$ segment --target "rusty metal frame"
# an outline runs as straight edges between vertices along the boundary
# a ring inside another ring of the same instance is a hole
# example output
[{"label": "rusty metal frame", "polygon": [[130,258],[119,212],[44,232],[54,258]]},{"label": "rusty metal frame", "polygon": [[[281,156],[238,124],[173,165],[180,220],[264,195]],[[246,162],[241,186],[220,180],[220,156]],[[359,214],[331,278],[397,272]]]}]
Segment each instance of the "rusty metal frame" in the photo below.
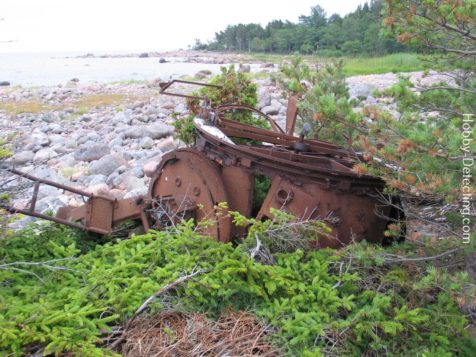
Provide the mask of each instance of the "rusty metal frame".
[{"label": "rusty metal frame", "polygon": [[[11,213],[20,213],[53,221],[83,230],[110,235],[114,226],[128,219],[140,220],[145,230],[162,225],[154,216],[154,203],[167,199],[169,210],[175,215],[193,216],[197,221],[214,219],[215,223],[203,229],[203,233],[225,242],[230,240],[233,235],[241,235],[246,231],[242,228],[235,227],[227,213],[229,208],[247,216],[256,214],[257,219],[270,218],[272,209],[284,209],[301,219],[320,219],[331,225],[334,234],[325,236],[316,243],[316,247],[340,247],[353,241],[365,238],[377,242],[381,240],[387,221],[374,213],[379,196],[386,184],[375,176],[358,174],[352,170],[354,164],[364,159],[351,150],[328,142],[305,138],[305,130],[298,138],[294,133],[298,109],[298,97],[289,98],[284,131],[270,116],[250,106],[233,104],[227,104],[212,108],[207,97],[168,92],[174,83],[217,88],[223,88],[218,85],[182,80],[172,80],[160,85],[160,93],[173,96],[204,101],[198,116],[205,125],[196,123],[197,139],[194,149],[178,149],[165,155],[150,184],[147,196],[120,200],[93,194],[48,180],[38,178],[13,168],[8,170],[13,174],[34,181],[33,193],[28,209],[6,207]],[[55,218],[35,211],[40,184],[52,186],[82,196],[86,204],[80,207],[61,207]],[[237,110],[249,111],[266,119],[270,123],[272,130],[260,128],[233,120],[226,113]],[[264,175],[270,179],[271,185],[258,212],[252,212],[254,182],[256,175]],[[249,139],[253,141],[245,145],[234,143],[229,137]],[[207,130],[206,125],[213,125],[220,136],[215,136]],[[218,208],[220,202],[228,202],[228,209]],[[389,214],[390,208],[386,206],[384,214]]]},{"label": "rusty metal frame", "polygon": [[[46,179],[42,179],[21,171],[14,168],[7,168],[6,170],[15,175],[29,180],[34,182],[34,188],[28,209],[17,208],[7,205],[2,207],[10,213],[19,213],[35,217],[52,221],[72,227],[101,234],[107,235],[111,234],[114,221],[113,215],[110,222],[99,222],[97,211],[101,211],[100,215],[108,213],[99,207],[105,204],[111,206],[110,210],[111,214],[120,206],[124,206],[127,202],[121,203],[116,199],[100,195],[96,195]],[[39,190],[41,184],[58,188],[78,195],[88,199],[85,205],[79,208],[69,208],[68,214],[60,213],[55,216],[50,216],[36,211],[36,206]],[[119,218],[124,221],[124,217],[131,218],[136,218],[138,210],[127,209],[127,213],[123,212],[121,216],[115,219]],[[78,220],[82,219],[82,223],[76,223],[75,218]],[[76,213],[79,211],[84,212],[81,214]]]},{"label": "rusty metal frame", "polygon": [[167,91],[173,84],[178,83],[206,87],[210,87],[220,89],[223,87],[219,85],[190,81],[182,80],[175,79],[168,82],[163,83],[165,82],[159,84],[160,88],[160,94],[164,94],[166,95],[180,97],[184,98],[202,100],[207,100],[206,96],[196,96],[183,94],[179,93],[175,93],[167,92]]}]

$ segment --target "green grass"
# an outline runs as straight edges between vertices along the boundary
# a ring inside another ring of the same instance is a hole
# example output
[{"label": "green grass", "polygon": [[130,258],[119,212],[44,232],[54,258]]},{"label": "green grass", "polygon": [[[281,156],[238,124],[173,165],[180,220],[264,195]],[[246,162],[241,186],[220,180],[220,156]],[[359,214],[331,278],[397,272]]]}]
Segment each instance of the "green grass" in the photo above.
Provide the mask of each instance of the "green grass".
[{"label": "green grass", "polygon": [[404,72],[419,71],[424,69],[424,64],[419,55],[412,53],[397,53],[381,57],[372,57],[368,58],[364,57],[346,58],[344,60],[344,72],[346,76],[372,74],[378,74],[392,72],[396,73],[399,72]]},{"label": "green grass", "polygon": [[[421,60],[421,56],[415,53],[398,53],[379,57],[342,57],[344,61],[344,72],[346,76],[373,74],[378,74],[392,72],[404,72],[419,71],[424,69],[424,61]],[[246,60],[252,61],[257,60],[266,62],[277,63],[279,64],[289,59],[290,55],[267,54],[261,53],[252,53],[247,55]],[[333,60],[333,58],[308,55],[303,55],[304,62],[313,63],[327,63]]]}]

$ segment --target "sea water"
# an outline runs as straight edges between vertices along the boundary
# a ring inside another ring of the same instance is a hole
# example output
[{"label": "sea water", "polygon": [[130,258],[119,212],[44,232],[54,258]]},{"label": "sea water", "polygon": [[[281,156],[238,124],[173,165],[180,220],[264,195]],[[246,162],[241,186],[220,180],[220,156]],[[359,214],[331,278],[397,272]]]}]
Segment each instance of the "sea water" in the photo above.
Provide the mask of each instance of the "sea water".
[{"label": "sea water", "polygon": [[[184,62],[184,58],[177,57],[163,58],[168,62],[160,63],[158,57],[139,58],[138,55],[133,57],[79,57],[85,54],[63,53],[0,53],[0,81],[8,81],[13,86],[17,85],[26,86],[47,86],[63,84],[74,78],[78,79],[81,83],[102,83],[135,80],[150,80],[157,79],[166,80],[183,76],[192,76],[200,70],[209,70],[214,74],[219,73],[220,67],[228,64],[213,64]],[[258,69],[258,65],[252,65],[252,71]]]}]

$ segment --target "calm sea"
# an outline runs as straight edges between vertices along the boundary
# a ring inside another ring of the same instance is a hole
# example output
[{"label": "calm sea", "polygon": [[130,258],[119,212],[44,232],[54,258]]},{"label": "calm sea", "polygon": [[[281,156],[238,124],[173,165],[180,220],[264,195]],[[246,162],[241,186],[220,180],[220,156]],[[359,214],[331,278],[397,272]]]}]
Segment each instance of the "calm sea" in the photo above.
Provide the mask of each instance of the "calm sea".
[{"label": "calm sea", "polygon": [[159,78],[163,79],[177,78],[183,75],[193,75],[200,70],[206,69],[218,74],[221,64],[184,63],[182,58],[165,58],[169,63],[159,63],[159,58],[155,57],[143,58],[134,57],[112,58],[77,58],[78,55],[84,55],[84,53],[32,53],[10,54],[0,53],[0,81],[9,81],[11,85],[34,86],[63,84],[74,78],[78,78],[81,83],[106,82],[129,80],[149,80]]}]

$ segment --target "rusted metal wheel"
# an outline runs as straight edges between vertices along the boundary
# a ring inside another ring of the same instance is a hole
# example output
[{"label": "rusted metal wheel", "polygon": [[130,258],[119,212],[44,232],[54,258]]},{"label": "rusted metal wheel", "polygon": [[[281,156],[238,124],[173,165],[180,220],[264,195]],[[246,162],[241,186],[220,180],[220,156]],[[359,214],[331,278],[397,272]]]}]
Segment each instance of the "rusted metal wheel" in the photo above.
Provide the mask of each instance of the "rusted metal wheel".
[{"label": "rusted metal wheel", "polygon": [[202,232],[211,236],[218,241],[226,242],[230,240],[231,220],[226,209],[216,208],[220,202],[229,202],[219,167],[202,153],[188,149],[180,149],[165,155],[149,188],[149,197],[157,201],[166,202],[168,209],[167,215],[170,220],[177,221],[183,218],[193,217],[197,223],[207,219],[211,224],[201,228]]}]

